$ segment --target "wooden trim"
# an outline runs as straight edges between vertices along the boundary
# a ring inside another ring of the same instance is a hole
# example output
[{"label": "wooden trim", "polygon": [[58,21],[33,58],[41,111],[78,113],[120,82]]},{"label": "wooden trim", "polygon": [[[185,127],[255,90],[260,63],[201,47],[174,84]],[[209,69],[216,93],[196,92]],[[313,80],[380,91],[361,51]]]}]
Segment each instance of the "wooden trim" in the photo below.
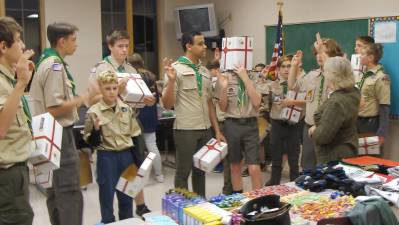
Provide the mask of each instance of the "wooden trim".
[{"label": "wooden trim", "polygon": [[162,25],[164,21],[162,21],[162,18],[164,14],[163,12],[163,8],[164,4],[165,4],[163,0],[156,0],[156,9],[157,29],[157,50],[155,51],[158,51],[158,79],[163,81],[164,77],[162,73],[163,71],[163,62],[164,52],[163,45],[164,41],[162,39],[162,34],[161,36],[162,30]]},{"label": "wooden trim", "polygon": [[0,15],[1,17],[6,16],[6,13],[5,0],[0,0]]},{"label": "wooden trim", "polygon": [[[44,50],[46,47],[46,33],[45,16],[45,0],[39,0],[39,10],[40,34],[40,46],[41,50]],[[42,54],[40,53],[35,53],[38,54]]]},{"label": "wooden trim", "polygon": [[129,49],[129,55],[133,54],[134,46],[134,42],[133,23],[133,0],[125,0],[126,12],[126,29],[130,37],[130,38],[129,42],[131,47]]}]

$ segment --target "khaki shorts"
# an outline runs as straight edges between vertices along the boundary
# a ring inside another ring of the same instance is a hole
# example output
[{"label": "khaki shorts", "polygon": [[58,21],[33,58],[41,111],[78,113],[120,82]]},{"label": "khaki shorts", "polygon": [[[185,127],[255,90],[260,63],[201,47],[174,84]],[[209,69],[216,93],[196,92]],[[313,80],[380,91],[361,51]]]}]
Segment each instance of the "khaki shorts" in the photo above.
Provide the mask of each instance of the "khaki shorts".
[{"label": "khaki shorts", "polygon": [[248,118],[242,118],[238,119],[234,118],[226,118],[224,125],[224,134],[227,140],[228,148],[228,156],[231,163],[240,163],[243,157],[245,159],[245,163],[249,165],[260,164],[260,158],[259,153],[260,149],[259,140],[259,135],[257,119],[256,117],[252,117]]}]

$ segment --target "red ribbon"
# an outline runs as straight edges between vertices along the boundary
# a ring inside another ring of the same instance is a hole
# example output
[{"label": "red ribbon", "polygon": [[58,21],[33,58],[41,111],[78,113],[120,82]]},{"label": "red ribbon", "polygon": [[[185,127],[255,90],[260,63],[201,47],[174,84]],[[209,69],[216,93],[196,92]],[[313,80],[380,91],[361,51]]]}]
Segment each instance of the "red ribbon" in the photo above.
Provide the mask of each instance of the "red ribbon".
[{"label": "red ribbon", "polygon": [[[302,112],[302,109],[295,108],[297,107],[294,105],[287,108],[291,109],[290,110],[288,118],[288,120],[290,120],[294,110],[300,112]],[[294,100],[296,100],[298,95],[298,92],[296,92],[294,98]]]},{"label": "red ribbon", "polygon": [[369,154],[368,150],[369,148],[370,147],[378,145],[380,143],[376,142],[378,143],[376,144],[367,143],[367,137],[364,137],[364,145],[360,147],[363,147],[365,151],[365,154]]},{"label": "red ribbon", "polygon": [[42,184],[40,185],[44,184],[49,183],[51,178],[51,172],[53,171],[46,171],[48,172],[47,181],[39,182],[38,183],[37,177],[37,173],[35,176],[35,180],[37,184]]},{"label": "red ribbon", "polygon": [[201,161],[209,151],[214,150],[218,152],[219,152],[220,161],[221,160],[223,159],[222,155],[222,151],[219,151],[221,150],[215,148],[215,145],[218,143],[216,142],[213,144],[208,144],[204,146],[208,148],[207,149],[200,157],[198,161],[199,163],[199,168],[202,169],[202,165]]},{"label": "red ribbon", "polygon": [[[129,80],[133,80],[136,83],[140,90],[142,94],[140,98],[137,102],[131,101],[126,101],[125,99],[126,104],[127,103],[135,104],[142,103],[144,98],[145,97],[144,92],[140,85],[138,84],[136,80],[140,80],[138,79],[142,80],[142,78],[138,78],[131,75],[128,76]],[[124,78],[126,77],[122,77],[118,76],[118,78]]]},{"label": "red ribbon", "polygon": [[60,147],[55,144],[54,141],[55,129],[56,121],[57,120],[53,119],[53,124],[51,138],[50,140],[47,136],[40,136],[32,138],[35,140],[43,139],[47,140],[50,144],[50,151],[48,160],[43,161],[32,165],[35,166],[36,166],[44,164],[50,161],[52,156],[53,148],[53,147],[59,151],[61,151]]},{"label": "red ribbon", "polygon": [[228,39],[229,38],[225,38],[225,47],[223,48],[224,58],[224,68],[226,68],[227,54],[228,52],[237,51],[239,52],[242,51],[244,52],[244,65],[246,69],[247,63],[247,56],[248,52],[252,52],[253,51],[252,49],[248,49],[248,38],[249,37],[245,36],[245,45],[244,49],[230,49],[227,47]]}]

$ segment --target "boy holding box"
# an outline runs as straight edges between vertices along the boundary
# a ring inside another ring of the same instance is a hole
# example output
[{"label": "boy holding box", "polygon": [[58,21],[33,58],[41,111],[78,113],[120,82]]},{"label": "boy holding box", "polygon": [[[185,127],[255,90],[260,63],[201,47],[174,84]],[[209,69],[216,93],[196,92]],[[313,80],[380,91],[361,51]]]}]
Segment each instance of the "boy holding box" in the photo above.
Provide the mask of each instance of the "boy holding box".
[{"label": "boy holding box", "polygon": [[24,51],[25,46],[21,38],[22,27],[13,19],[8,17],[2,17],[0,20],[0,150],[0,224],[13,225],[31,225],[33,218],[33,212],[29,202],[29,184],[28,169],[26,165],[26,161],[30,153],[32,135],[29,128],[30,116],[28,105],[23,95],[24,91],[30,80],[34,66],[29,59],[34,54],[32,50]]},{"label": "boy holding box", "polygon": [[90,108],[85,122],[84,135],[84,139],[97,149],[97,180],[99,187],[99,194],[102,218],[101,222],[106,223],[110,223],[116,221],[113,212],[113,199],[116,191],[119,205],[119,219],[121,220],[133,217],[132,204],[132,198],[116,190],[116,185],[123,172],[128,166],[134,162],[138,167],[142,164],[140,156],[135,157],[132,153],[133,142],[132,138],[141,130],[137,126],[134,110],[118,98],[118,79],[116,73],[111,71],[104,71],[98,75],[98,82],[102,96],[102,100]]},{"label": "boy holding box", "polygon": [[291,65],[292,55],[287,55],[280,58],[277,63],[277,68],[279,76],[279,79],[272,81],[268,84],[272,96],[268,96],[265,98],[267,103],[273,101],[268,105],[271,105],[270,115],[272,128],[271,131],[271,145],[272,167],[271,178],[266,184],[266,186],[271,185],[276,185],[280,184],[282,168],[282,157],[285,152],[288,156],[288,161],[290,169],[290,179],[291,181],[298,177],[299,173],[299,168],[298,164],[300,147],[299,149],[299,123],[290,122],[282,117],[282,112],[284,107],[298,106],[301,107],[306,105],[305,100],[297,100],[288,98],[288,87],[287,80]]},{"label": "boy holding box", "polygon": [[[137,73],[137,71],[132,65],[127,62],[127,58],[129,53],[129,35],[126,31],[122,30],[114,30],[107,36],[107,40],[108,48],[110,51],[110,55],[106,57],[95,66],[91,71],[91,79],[97,80],[98,75],[105,71],[111,71],[117,73]],[[133,154],[138,154],[142,155],[143,152],[139,145],[139,140],[141,137],[141,129],[135,116],[133,122],[135,123],[134,127],[136,128],[134,137],[134,147],[136,151],[133,151]],[[137,205],[136,214],[140,216],[151,211],[146,207],[144,198],[143,193],[139,193],[135,199]],[[128,79],[124,78],[119,81],[119,94],[124,93]],[[152,106],[156,101],[155,97],[151,96],[149,97],[144,97],[143,101],[146,106]],[[96,103],[101,99],[97,99],[94,103]]]},{"label": "boy holding box", "polygon": [[54,23],[47,26],[47,36],[52,48],[46,48],[43,52],[38,62],[37,69],[32,81],[30,93],[34,106],[34,116],[48,112],[63,126],[61,152],[60,168],[54,171],[53,176],[53,184],[52,188],[47,189],[47,205],[51,223],[54,225],[77,225],[82,224],[83,214],[83,197],[80,188],[80,162],[78,152],[76,148],[72,129],[74,124],[78,119],[77,108],[90,101],[97,94],[91,86],[89,92],[79,96],[76,93],[76,85],[68,65],[63,59],[67,56],[73,55],[77,47],[76,42],[76,38],[77,27],[71,24],[65,23]]},{"label": "boy holding box", "polygon": [[217,88],[219,96],[219,105],[221,110],[226,112],[226,116],[224,129],[226,136],[229,150],[228,155],[230,163],[233,189],[233,193],[243,193],[243,185],[241,175],[241,161],[244,156],[251,178],[253,190],[261,188],[262,184],[259,151],[260,147],[259,142],[259,135],[257,119],[258,115],[258,111],[261,101],[261,94],[257,91],[255,83],[257,79],[255,75],[249,76],[246,69],[241,66],[233,71],[226,73],[218,78]]}]

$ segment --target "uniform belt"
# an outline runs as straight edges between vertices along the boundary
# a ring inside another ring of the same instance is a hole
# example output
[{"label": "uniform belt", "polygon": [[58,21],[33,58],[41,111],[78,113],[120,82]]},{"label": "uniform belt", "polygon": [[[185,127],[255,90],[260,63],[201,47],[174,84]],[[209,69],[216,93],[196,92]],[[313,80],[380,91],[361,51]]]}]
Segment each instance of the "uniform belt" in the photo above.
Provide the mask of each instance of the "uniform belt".
[{"label": "uniform belt", "polygon": [[299,123],[291,123],[286,120],[275,120],[273,119],[271,120],[283,126],[294,126],[298,124]]},{"label": "uniform belt", "polygon": [[257,117],[240,118],[239,118],[229,117],[225,119],[228,120],[234,121],[240,123],[246,123],[255,122],[257,121]]},{"label": "uniform belt", "polygon": [[1,168],[0,166],[0,171],[5,171],[11,168],[16,167],[21,167],[19,166],[23,167],[21,166],[25,167],[27,165],[26,162],[16,162],[18,163],[14,163],[11,167],[7,168]]},{"label": "uniform belt", "polygon": [[364,120],[377,119],[379,118],[378,114],[377,116],[367,117],[362,117],[358,116],[359,121],[360,120]]}]

